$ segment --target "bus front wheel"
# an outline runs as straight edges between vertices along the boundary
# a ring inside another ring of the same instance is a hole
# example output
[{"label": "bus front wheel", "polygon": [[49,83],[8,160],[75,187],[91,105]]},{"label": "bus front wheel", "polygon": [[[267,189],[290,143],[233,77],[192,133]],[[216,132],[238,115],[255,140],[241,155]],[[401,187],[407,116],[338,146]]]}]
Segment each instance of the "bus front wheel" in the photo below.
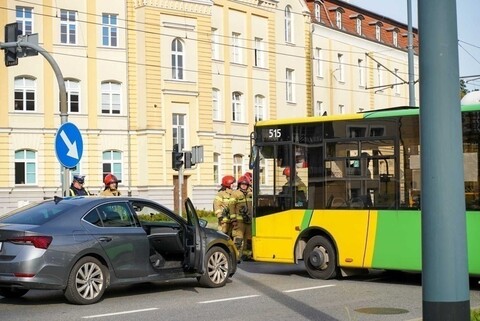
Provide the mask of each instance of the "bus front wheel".
[{"label": "bus front wheel", "polygon": [[328,279],[335,278],[337,274],[336,254],[332,244],[329,240],[322,236],[313,236],[307,243],[303,253],[305,266],[308,273],[313,279]]}]

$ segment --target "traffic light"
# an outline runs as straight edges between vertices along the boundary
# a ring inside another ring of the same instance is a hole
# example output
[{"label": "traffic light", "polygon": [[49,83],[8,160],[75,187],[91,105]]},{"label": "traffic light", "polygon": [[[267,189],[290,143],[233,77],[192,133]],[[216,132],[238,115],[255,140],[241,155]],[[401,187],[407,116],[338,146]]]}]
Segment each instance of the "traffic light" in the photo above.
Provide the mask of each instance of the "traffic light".
[{"label": "traffic light", "polygon": [[[12,23],[5,25],[5,42],[17,42],[17,40],[19,33],[18,25],[15,21],[15,23]],[[17,49],[16,45],[15,47],[11,47],[7,48],[4,49],[5,53],[5,65],[6,67],[18,65]]]},{"label": "traffic light", "polygon": [[183,163],[183,153],[179,151],[178,143],[173,145],[172,158],[172,168],[177,171],[182,167]]}]

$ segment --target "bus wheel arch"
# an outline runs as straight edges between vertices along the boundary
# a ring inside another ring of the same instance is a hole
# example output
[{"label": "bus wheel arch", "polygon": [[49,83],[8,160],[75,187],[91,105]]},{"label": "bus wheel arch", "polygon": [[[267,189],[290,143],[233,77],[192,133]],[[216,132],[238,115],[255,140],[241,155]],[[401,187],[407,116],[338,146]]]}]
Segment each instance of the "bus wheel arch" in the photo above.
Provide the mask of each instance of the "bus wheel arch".
[{"label": "bus wheel arch", "polygon": [[331,239],[325,235],[315,235],[308,240],[303,251],[303,258],[306,269],[310,277],[317,279],[331,279],[336,277],[339,270],[337,260],[337,251]]}]

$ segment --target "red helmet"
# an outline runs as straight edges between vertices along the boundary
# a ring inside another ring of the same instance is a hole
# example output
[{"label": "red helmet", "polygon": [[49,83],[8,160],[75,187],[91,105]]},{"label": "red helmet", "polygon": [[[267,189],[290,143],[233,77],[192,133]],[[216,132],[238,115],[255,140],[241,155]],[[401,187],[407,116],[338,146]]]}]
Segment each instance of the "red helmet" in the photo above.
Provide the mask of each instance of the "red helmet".
[{"label": "red helmet", "polygon": [[105,176],[104,181],[105,185],[110,185],[112,183],[118,183],[120,182],[115,175],[114,175],[110,173]]},{"label": "red helmet", "polygon": [[233,176],[227,175],[222,178],[222,182],[221,184],[223,187],[230,188],[233,183],[235,182],[235,178]]},{"label": "red helmet", "polygon": [[244,175],[245,176],[241,176],[238,180],[238,185],[245,184],[250,185],[250,180]]},{"label": "red helmet", "polygon": [[290,177],[290,167],[285,167],[285,169],[283,171],[283,175],[285,175],[289,177]]},{"label": "red helmet", "polygon": [[244,175],[251,183],[253,179],[253,177],[251,172],[246,172]]}]

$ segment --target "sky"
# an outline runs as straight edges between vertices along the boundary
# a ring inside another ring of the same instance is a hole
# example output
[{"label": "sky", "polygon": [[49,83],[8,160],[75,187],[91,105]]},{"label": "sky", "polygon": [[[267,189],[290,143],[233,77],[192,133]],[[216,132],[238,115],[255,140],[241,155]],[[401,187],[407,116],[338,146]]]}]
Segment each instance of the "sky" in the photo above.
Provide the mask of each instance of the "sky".
[{"label": "sky", "polygon": [[[458,48],[459,58],[459,73],[460,77],[472,76],[480,75],[480,39],[479,35],[480,13],[480,0],[456,0],[457,10],[457,29],[459,44]],[[403,23],[407,24],[408,20],[407,9],[407,0],[349,0],[348,2],[354,5]],[[418,0],[412,0],[412,21],[414,27],[418,27],[418,9],[417,4]],[[467,90],[480,90],[480,79],[474,80],[467,83]],[[464,80],[475,79],[471,77]]]}]

